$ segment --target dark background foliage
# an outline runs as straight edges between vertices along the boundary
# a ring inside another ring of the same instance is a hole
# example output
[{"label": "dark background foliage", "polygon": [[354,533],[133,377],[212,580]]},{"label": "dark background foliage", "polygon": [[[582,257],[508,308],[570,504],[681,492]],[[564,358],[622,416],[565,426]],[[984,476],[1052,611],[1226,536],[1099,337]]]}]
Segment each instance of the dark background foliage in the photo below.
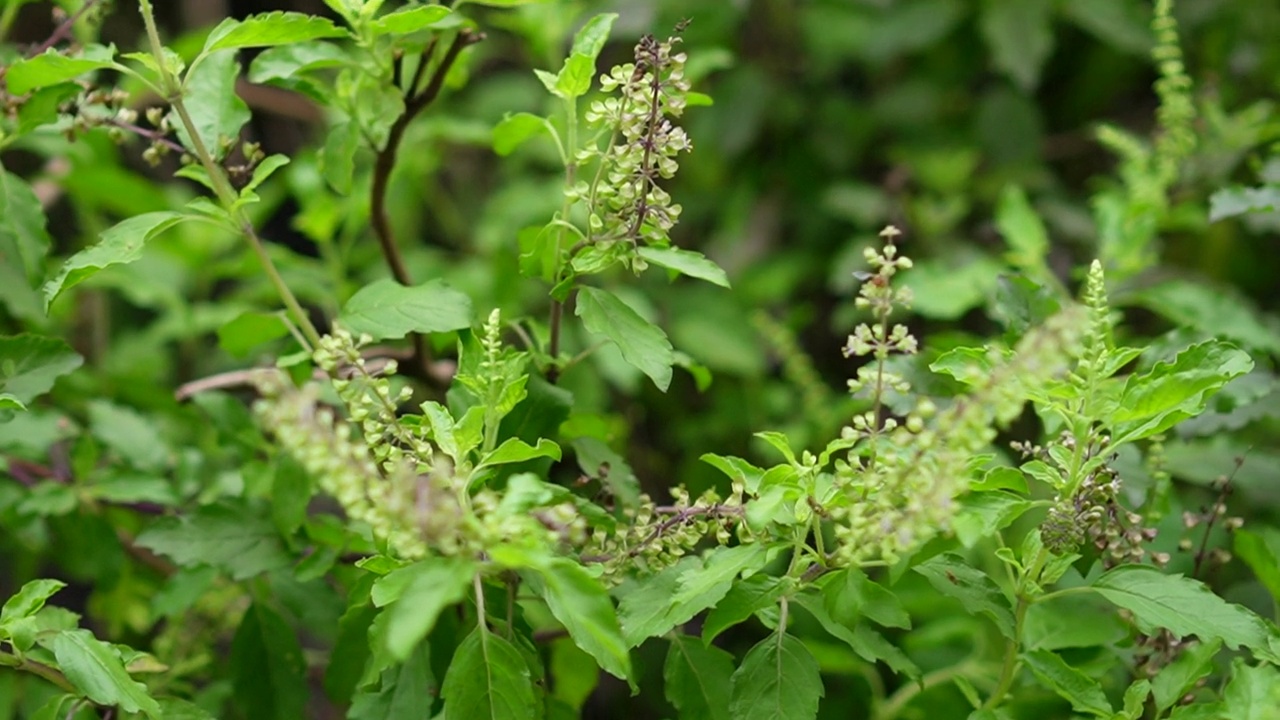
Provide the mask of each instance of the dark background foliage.
[{"label": "dark background foliage", "polygon": [[[564,378],[582,406],[598,408],[644,488],[659,498],[677,480],[696,488],[716,480],[700,453],[761,454],[749,441],[752,430],[781,427],[800,439],[828,437],[848,415],[843,383],[855,369],[839,353],[844,337],[860,318],[852,303],[862,250],[888,222],[903,228],[919,304],[910,322],[933,352],[999,332],[983,310],[995,292],[1002,242],[993,220],[1000,192],[1011,183],[1023,186],[1052,234],[1054,268],[1072,285],[1097,250],[1088,197],[1111,182],[1116,159],[1093,138],[1097,123],[1108,122],[1145,136],[1156,123],[1149,3],[1133,0],[659,0],[652,2],[555,2],[515,10],[478,10],[488,34],[456,71],[467,84],[447,94],[412,126],[395,174],[389,206],[413,274],[419,281],[445,274],[484,305],[542,313],[542,291],[518,280],[514,237],[558,208],[560,177],[555,157],[533,146],[501,164],[489,147],[490,129],[507,112],[544,109],[545,94],[527,67],[556,68],[567,37],[591,12],[621,13],[600,68],[626,60],[641,33],[666,34],[684,17],[693,20],[683,35],[695,89],[711,95],[715,105],[690,109],[685,124],[695,146],[669,190],[685,208],[674,242],[706,253],[728,270],[736,292],[646,276],[647,302],[680,349],[715,373],[709,389],[681,372],[667,395],[617,362]],[[1259,0],[1181,0],[1176,9],[1199,112],[1199,147],[1189,160],[1161,233],[1160,262],[1114,290],[1137,329],[1148,335],[1212,331],[1209,308],[1179,324],[1141,300],[1142,289],[1174,276],[1196,280],[1216,302],[1260,312],[1262,332],[1280,338],[1280,225],[1274,212],[1209,222],[1207,197],[1224,186],[1277,180],[1280,160],[1267,149],[1280,135],[1272,100],[1280,86],[1280,4]],[[175,385],[245,364],[214,349],[213,332],[246,306],[270,304],[270,290],[230,244],[189,253],[173,250],[103,274],[95,292],[58,311],[77,328],[70,340],[101,372],[93,382],[126,404],[196,417],[171,398]],[[44,188],[59,254],[69,254],[114,220],[195,192],[165,184],[171,165],[153,171],[138,159],[138,145],[117,148],[98,134],[48,156],[22,151],[3,157],[12,172],[61,176],[67,193]],[[317,199],[300,180],[266,195],[258,212],[264,236],[279,244],[286,276],[304,301],[329,308],[317,228],[338,226],[353,280],[385,275],[362,197]],[[0,552],[39,545],[46,552],[0,563],[0,596],[50,562],[80,580],[91,618],[131,603],[128,584],[114,585],[125,559],[110,524],[98,517],[93,532],[0,536]],[[1266,413],[1233,439],[1176,439],[1169,445],[1174,476],[1201,485],[1226,472],[1241,449],[1255,448],[1239,477],[1252,521],[1275,512],[1276,424]],[[247,134],[268,152],[307,156],[326,140],[322,115],[304,94],[245,84],[239,90],[255,112]],[[174,0],[159,7],[168,37],[180,38],[231,16],[283,9],[326,14],[320,0]],[[118,0],[106,20],[104,39],[132,49],[141,45],[136,7]],[[52,30],[48,2],[24,7],[13,36],[36,44]],[[625,687],[607,686],[598,699],[601,718],[659,712],[628,704]],[[168,440],[217,454],[196,428]],[[852,681],[828,685],[829,696],[859,692]],[[609,399],[627,390],[640,399],[616,410]],[[3,447],[20,456],[24,440],[7,434]],[[645,658],[645,674],[660,673],[660,658]],[[329,619],[334,606],[306,610]],[[1277,398],[1273,379],[1260,396]]]}]

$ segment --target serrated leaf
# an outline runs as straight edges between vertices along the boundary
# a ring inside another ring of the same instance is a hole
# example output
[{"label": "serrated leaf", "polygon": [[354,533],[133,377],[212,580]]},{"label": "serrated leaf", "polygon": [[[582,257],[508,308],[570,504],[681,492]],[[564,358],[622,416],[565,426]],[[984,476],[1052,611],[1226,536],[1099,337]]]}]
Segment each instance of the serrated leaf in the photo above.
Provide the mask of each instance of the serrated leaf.
[{"label": "serrated leaf", "polygon": [[698,613],[718,603],[728,591],[732,581],[726,581],[710,589],[701,598],[678,605],[670,601],[679,586],[680,576],[686,572],[700,573],[703,565],[700,557],[686,556],[676,563],[653,575],[630,581],[618,589],[619,598],[618,615],[624,638],[629,646],[636,647],[648,638],[658,636],[691,619]]},{"label": "serrated leaf", "polygon": [[0,265],[8,266],[28,287],[43,276],[43,263],[52,242],[45,226],[46,219],[41,203],[27,183],[19,177],[0,168]]},{"label": "serrated leaf", "polygon": [[246,612],[232,640],[230,652],[230,671],[235,700],[244,716],[272,720],[297,720],[305,716],[309,694],[306,675],[306,664],[296,635],[281,616],[256,601]]},{"label": "serrated leaf", "polygon": [[1150,27],[1151,6],[1138,0],[1073,0],[1059,6],[1064,16],[1109,45],[1134,55],[1147,56],[1150,52],[1152,44],[1152,35]]},{"label": "serrated leaf", "polygon": [[1163,714],[1167,710],[1179,703],[1186,694],[1194,689],[1198,681],[1214,671],[1214,659],[1221,647],[1221,642],[1216,640],[1206,643],[1193,643],[1188,647],[1184,647],[1173,661],[1164,667],[1151,681],[1151,691],[1154,696],[1157,715]]},{"label": "serrated leaf", "polygon": [[641,247],[637,252],[646,261],[691,277],[707,281],[728,289],[730,285],[726,272],[717,264],[700,253],[673,247]]},{"label": "serrated leaf", "polygon": [[952,528],[963,546],[967,548],[972,548],[983,539],[992,537],[1000,530],[1006,527],[1028,510],[1034,506],[1034,502],[1003,491],[971,493],[960,500],[961,507],[953,521]]},{"label": "serrated leaf", "polygon": [[757,612],[776,605],[779,598],[787,588],[780,580],[762,575],[754,575],[749,578],[732,583],[730,589],[708,614],[703,624],[703,643],[708,644],[723,631],[746,620]]},{"label": "serrated leaf", "polygon": [[1021,187],[1012,184],[1004,189],[996,209],[996,225],[1009,248],[1006,256],[1010,263],[1035,280],[1051,276],[1046,264],[1046,259],[1049,248],[1049,238],[1044,223],[1031,205]]},{"label": "serrated leaf", "polygon": [[351,61],[349,53],[341,47],[333,43],[317,41],[304,43],[293,43],[267,49],[256,56],[250,64],[248,78],[252,82],[261,84],[276,81],[287,81],[302,73],[319,69],[339,67]]},{"label": "serrated leaf", "polygon": [[402,338],[411,333],[446,332],[470,327],[472,313],[471,298],[437,279],[412,287],[403,286],[391,279],[382,279],[364,287],[348,300],[339,318],[341,324],[356,335],[368,334],[375,340]]},{"label": "serrated leaf", "polygon": [[[216,159],[222,159],[239,138],[241,129],[252,117],[247,104],[237,95],[236,84],[241,69],[235,49],[224,49],[208,54],[199,65],[193,67],[184,78],[184,101],[196,132],[205,149]],[[178,124],[177,134],[181,142],[195,155],[199,154],[185,124]]]},{"label": "serrated leaf", "polygon": [[994,65],[1011,78],[1025,91],[1034,90],[1038,84],[1042,67],[1053,49],[1052,14],[1055,6],[1052,0],[988,0],[984,4],[980,20],[980,28],[990,50]]},{"label": "serrated leaf", "polygon": [[1167,575],[1149,566],[1123,565],[1112,569],[1097,579],[1092,587],[1110,602],[1131,612],[1140,630],[1148,633],[1163,627],[1178,636],[1194,635],[1207,642],[1220,638],[1231,649],[1247,647],[1260,656],[1270,658],[1275,654],[1269,649],[1273,634],[1260,617],[1242,606],[1226,602],[1200,582],[1180,575]]},{"label": "serrated leaf", "polygon": [[289,333],[288,327],[278,313],[251,312],[242,313],[230,322],[219,327],[217,331],[219,346],[233,356],[242,359],[246,357],[256,348],[268,342],[283,337]]},{"label": "serrated leaf", "polygon": [[1273,327],[1249,300],[1224,288],[1215,288],[1202,283],[1176,279],[1138,290],[1133,297],[1136,303],[1178,324],[1201,330],[1205,333],[1237,342],[1246,347],[1262,349],[1274,354],[1280,354],[1280,331]]},{"label": "serrated leaf", "polygon": [[993,620],[1002,634],[1009,638],[1014,638],[1014,626],[1012,610],[1008,599],[988,576],[964,562],[958,555],[948,553],[931,559],[912,569],[926,577],[935,588],[944,594],[959,600],[969,612],[985,614]]},{"label": "serrated leaf", "polygon": [[481,628],[477,628],[460,644],[445,675],[441,691],[445,704],[445,717],[491,720],[536,720],[540,706],[535,696],[530,669],[517,648],[506,640]]},{"label": "serrated leaf", "polygon": [[96,70],[114,67],[114,46],[87,45],[77,57],[71,57],[61,51],[51,48],[37,56],[20,60],[12,64],[4,78],[11,95],[24,95],[36,89],[69,81],[89,72]]},{"label": "serrated leaf", "polygon": [[571,54],[566,60],[562,68],[556,76],[556,81],[553,87],[553,93],[559,97],[567,99],[577,98],[586,93],[590,88],[591,82],[595,72],[595,65],[593,59],[583,55]]},{"label": "serrated leaf", "polygon": [[578,295],[575,312],[581,318],[588,331],[603,336],[616,344],[625,360],[651,378],[659,389],[665,391],[669,386],[672,376],[672,366],[675,362],[674,349],[662,329],[641,317],[638,313],[612,293],[594,287],[582,287]]},{"label": "serrated leaf", "polygon": [[33,616],[38,613],[48,599],[67,585],[63,581],[51,579],[37,579],[24,584],[18,593],[9,598],[0,609],[0,629],[21,619]]},{"label": "serrated leaf", "polygon": [[76,353],[61,339],[28,334],[0,338],[0,390],[21,404],[26,405],[51,390],[57,379],[75,370],[83,364],[83,358]]},{"label": "serrated leaf", "polygon": [[492,145],[495,152],[501,156],[507,156],[526,141],[544,132],[549,132],[547,122],[544,118],[525,112],[506,115],[494,128],[492,132]]},{"label": "serrated leaf", "polygon": [[126,669],[117,650],[112,646],[98,639],[88,630],[77,629],[60,631],[48,644],[56,659],[61,672],[80,693],[99,705],[116,706],[127,712],[140,712],[152,718],[160,718],[160,707],[148,693],[145,685],[132,679]]},{"label": "serrated leaf", "polygon": [[117,264],[133,262],[139,258],[146,243],[160,233],[187,219],[183,214],[170,211],[158,211],[135,216],[121,222],[100,234],[98,243],[71,256],[62,266],[58,274],[42,286],[46,310],[62,292],[82,282],[106,267]]},{"label": "serrated leaf", "polygon": [[829,574],[823,578],[822,587],[825,607],[833,619],[849,628],[853,628],[861,618],[865,617],[882,626],[904,629],[911,628],[910,617],[898,597],[885,587],[870,580],[863,571],[856,567]]},{"label": "serrated leaf", "polygon": [[1092,714],[1101,717],[1111,718],[1113,711],[1099,683],[1079,670],[1070,666],[1057,655],[1047,650],[1036,650],[1024,653],[1023,659],[1029,669],[1047,686],[1063,698],[1068,700],[1076,711]]},{"label": "serrated leaf", "polygon": [[604,587],[577,564],[564,560],[558,560],[537,571],[541,584],[541,593],[553,615],[564,625],[575,644],[596,659],[602,669],[619,678],[634,684],[628,644],[624,639],[613,604]]},{"label": "serrated leaf", "polygon": [[1213,193],[1210,199],[1210,209],[1209,216],[1210,222],[1216,222],[1223,219],[1249,213],[1274,211],[1280,208],[1280,185],[1268,185],[1257,187],[1245,187],[1235,186],[1221,189]]},{"label": "serrated leaf", "polygon": [[380,607],[389,604],[384,648],[399,662],[408,659],[414,649],[431,630],[443,610],[459,602],[466,596],[476,570],[474,563],[461,558],[431,557],[392,572],[374,582],[372,593],[373,604]]},{"label": "serrated leaf", "polygon": [[346,37],[348,33],[325,18],[305,13],[276,11],[247,16],[244,20],[225,19],[211,31],[207,38],[202,53],[211,53],[221,50],[249,47],[265,47],[298,43],[326,38]]},{"label": "serrated leaf", "polygon": [[596,59],[607,41],[613,25],[618,17],[617,13],[603,13],[593,17],[579,29],[575,35],[570,54],[586,56],[592,60]]},{"label": "serrated leaf", "polygon": [[672,637],[663,672],[665,698],[678,710],[680,718],[697,718],[703,720],[731,720],[729,712],[731,680],[734,671],[733,656],[718,648],[705,646],[692,637],[682,634],[677,634]]},{"label": "serrated leaf", "polygon": [[557,461],[561,460],[561,450],[557,444],[545,438],[540,438],[536,446],[531,446],[517,438],[509,438],[497,448],[483,457],[477,468],[481,467],[523,462],[540,457],[548,457]]},{"label": "serrated leaf", "polygon": [[292,561],[284,548],[277,530],[271,521],[244,506],[213,505],[199,508],[192,515],[164,518],[157,521],[137,537],[137,544],[166,556],[183,566],[209,565],[229,573],[233,579],[242,580],[264,572],[289,566]]},{"label": "serrated leaf", "polygon": [[169,462],[170,449],[154,425],[143,415],[129,408],[116,405],[106,400],[96,399],[88,404],[89,427],[91,432],[132,466],[140,469],[158,471]]},{"label": "serrated leaf", "polygon": [[449,8],[442,5],[424,5],[416,7],[403,8],[378,18],[368,25],[373,35],[382,35],[386,34],[405,35],[446,24],[453,19]]},{"label": "serrated leaf", "polygon": [[1240,658],[1235,658],[1232,664],[1232,676],[1223,692],[1225,706],[1215,718],[1229,718],[1233,720],[1269,720],[1275,716],[1277,707],[1280,707],[1280,671],[1271,666],[1249,666]]},{"label": "serrated leaf", "polygon": [[1110,418],[1114,428],[1113,442],[1118,444],[1152,436],[1204,411],[1209,398],[1230,380],[1251,371],[1254,365],[1248,354],[1228,343],[1212,339],[1183,350],[1171,361],[1157,363],[1149,372],[1131,376],[1127,381],[1117,409]]},{"label": "serrated leaf", "polygon": [[759,643],[748,652],[740,668],[733,674],[729,713],[734,720],[811,720],[817,716],[819,700],[824,693],[818,664],[806,647],[796,638],[785,634],[780,637],[770,636]]},{"label": "serrated leaf", "polygon": [[828,634],[844,642],[866,661],[874,663],[882,660],[896,672],[915,678],[920,677],[920,670],[901,649],[888,642],[880,633],[871,628],[868,623],[858,621],[848,626],[836,621],[827,611],[825,599],[812,592],[795,595],[791,600],[814,617]]},{"label": "serrated leaf", "polygon": [[1245,529],[1239,529],[1234,534],[1234,553],[1249,566],[1257,578],[1271,594],[1274,599],[1280,600],[1280,531],[1270,527],[1262,527],[1257,532]]}]

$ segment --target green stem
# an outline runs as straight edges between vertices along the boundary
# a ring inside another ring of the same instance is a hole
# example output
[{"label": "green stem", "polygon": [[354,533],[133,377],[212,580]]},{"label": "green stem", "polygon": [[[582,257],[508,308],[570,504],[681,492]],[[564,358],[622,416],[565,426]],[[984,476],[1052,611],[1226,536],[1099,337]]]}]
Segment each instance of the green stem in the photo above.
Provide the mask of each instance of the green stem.
[{"label": "green stem", "polygon": [[1027,612],[1032,603],[1025,591],[1027,584],[1037,581],[1048,559],[1048,551],[1042,548],[1016,588],[1017,601],[1015,611],[1015,623],[1012,637],[1007,641],[1005,653],[997,686],[981,709],[993,709],[999,706],[1013,684],[1020,664],[1018,658],[1021,642],[1021,636]]},{"label": "green stem", "polygon": [[926,674],[920,678],[919,682],[905,684],[900,687],[875,710],[872,716],[872,720],[893,720],[914,699],[928,690],[948,683],[958,677],[963,677],[975,671],[976,665],[972,660],[949,667],[940,669]]},{"label": "green stem", "polygon": [[168,65],[159,36],[150,0],[140,0],[140,7],[152,52],[158,67],[162,86],[166,96],[180,120],[190,140],[194,153],[208,175],[215,194],[237,228],[246,238],[272,284],[276,289],[292,318],[315,349],[320,345],[320,335],[307,314],[283,279],[250,221],[236,205],[238,196],[222,169],[215,161],[199,134],[182,98],[180,85]]},{"label": "green stem", "polygon": [[7,666],[19,671],[30,673],[39,677],[67,692],[78,696],[82,695],[81,691],[72,684],[62,672],[48,665],[23,657],[6,652],[0,650],[0,666]]}]

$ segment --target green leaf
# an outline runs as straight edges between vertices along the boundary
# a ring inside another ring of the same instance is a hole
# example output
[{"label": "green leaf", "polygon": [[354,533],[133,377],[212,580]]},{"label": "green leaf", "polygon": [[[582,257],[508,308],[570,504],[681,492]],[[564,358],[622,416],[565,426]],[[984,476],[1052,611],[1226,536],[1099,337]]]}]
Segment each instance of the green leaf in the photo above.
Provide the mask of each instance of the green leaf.
[{"label": "green leaf", "polygon": [[336,124],[331,127],[319,154],[320,164],[326,183],[337,193],[344,196],[350,194],[354,177],[356,154],[362,141],[360,125],[353,120]]},{"label": "green leaf", "polygon": [[990,376],[994,368],[1013,357],[1012,352],[1001,348],[969,347],[955,347],[944,352],[929,365],[929,369],[936,373],[949,376],[962,383],[973,386],[985,382]]},{"label": "green leaf", "polygon": [[576,98],[585,94],[590,88],[591,82],[595,72],[595,64],[593,59],[583,55],[572,54],[566,60],[562,68],[557,75],[553,89],[553,93],[559,97],[566,99]]},{"label": "green leaf", "polygon": [[624,639],[613,604],[605,588],[576,563],[560,559],[537,571],[542,583],[541,593],[552,613],[565,627],[576,644],[595,659],[603,670],[621,679],[634,683],[627,643]]},{"label": "green leaf", "polygon": [[508,156],[523,143],[539,134],[550,131],[546,119],[526,112],[507,114],[494,128],[492,132],[492,145],[495,152],[501,156]]},{"label": "green leaf", "polygon": [[729,715],[736,720],[811,720],[817,716],[819,700],[824,694],[818,663],[803,643],[789,635],[767,637],[748,652],[740,668],[733,674]]},{"label": "green leaf", "polygon": [[304,657],[296,635],[281,616],[261,603],[254,602],[246,612],[232,640],[230,651],[230,669],[235,701],[244,716],[272,720],[297,720],[306,716],[306,708],[309,695]]},{"label": "green leaf", "polygon": [[1082,28],[1104,42],[1119,50],[1145,57],[1150,53],[1152,45],[1152,35],[1150,27],[1151,6],[1139,0],[1074,0],[1059,5],[1063,14]]},{"label": "green leaf", "polygon": [[1113,711],[1106,696],[1098,682],[1068,664],[1057,655],[1047,650],[1037,650],[1024,653],[1023,659],[1029,669],[1047,686],[1063,698],[1068,700],[1076,711],[1109,718]]},{"label": "green leaf", "polygon": [[1223,692],[1225,706],[1215,718],[1229,718],[1233,720],[1269,720],[1275,716],[1277,707],[1280,707],[1280,671],[1271,666],[1249,666],[1240,658],[1235,658],[1232,664],[1232,676]]},{"label": "green leaf", "polygon": [[396,659],[402,661],[408,659],[416,646],[432,630],[441,612],[465,598],[476,571],[475,563],[461,558],[432,557],[392,572],[376,581],[373,586],[372,597],[374,604],[379,607],[389,604],[385,649]]},{"label": "green leaf", "polygon": [[77,354],[61,339],[28,334],[0,338],[0,390],[25,405],[52,389],[57,379],[75,370],[83,364],[83,358]]},{"label": "green leaf", "polygon": [[915,678],[919,678],[920,670],[901,649],[890,643],[866,623],[857,621],[847,626],[836,621],[827,611],[824,599],[812,592],[804,592],[793,597],[792,601],[813,616],[828,634],[844,642],[866,661],[873,663],[883,660],[896,672]]},{"label": "green leaf", "polygon": [[656,574],[624,582],[617,591],[619,599],[618,615],[624,638],[629,646],[636,647],[648,638],[661,635],[695,616],[700,611],[715,604],[728,592],[730,583],[726,583],[719,595],[709,598],[702,607],[678,608],[669,601],[676,590],[680,575],[687,571],[699,572],[703,565],[700,557],[685,556],[678,562],[665,568]]},{"label": "green leaf", "polygon": [[423,5],[418,7],[402,8],[379,18],[369,24],[370,31],[375,35],[393,34],[404,35],[449,24],[456,20],[448,7],[441,5]]},{"label": "green leaf", "polygon": [[1054,650],[1072,648],[1103,646],[1121,641],[1128,636],[1128,628],[1102,598],[1090,595],[1060,595],[1031,604],[1026,613],[1023,629],[1023,640],[1025,648]]},{"label": "green leaf", "polygon": [[734,670],[733,656],[718,648],[705,646],[694,638],[683,634],[677,634],[672,637],[663,672],[665,698],[679,711],[679,717],[706,720],[731,720],[729,713],[731,680]]},{"label": "green leaf", "polygon": [[672,376],[672,366],[675,361],[674,351],[665,333],[657,326],[641,317],[638,313],[612,293],[594,287],[582,287],[579,293],[575,311],[589,331],[597,335],[602,335],[617,345],[624,359],[650,377],[659,389],[665,391],[669,386]]},{"label": "green leaf", "polygon": [[1000,530],[1006,527],[1028,510],[1034,506],[1033,502],[1004,491],[970,493],[960,500],[960,509],[953,521],[952,528],[963,546],[967,548],[972,548],[983,539],[992,537]]},{"label": "green leaf", "polygon": [[759,574],[733,583],[728,591],[708,614],[703,624],[702,642],[709,644],[723,631],[744,621],[759,611],[776,606],[778,599],[788,587],[778,579]]},{"label": "green leaf", "polygon": [[961,557],[952,552],[931,559],[912,569],[926,577],[935,588],[944,594],[959,600],[966,609],[973,613],[985,614],[993,620],[1002,634],[1009,638],[1014,638],[1014,625],[1012,613],[1008,599],[988,576],[964,562]]},{"label": "green leaf", "polygon": [[1139,290],[1132,298],[1139,304],[1177,324],[1196,329],[1208,334],[1234,341],[1246,347],[1266,350],[1272,354],[1280,354],[1280,334],[1252,304],[1248,299],[1222,288],[1215,288],[1202,283],[1175,279]]},{"label": "green leaf", "polygon": [[1216,340],[1210,340],[1183,350],[1171,361],[1159,362],[1148,372],[1128,377],[1118,408],[1109,418],[1114,427],[1113,443],[1128,442],[1161,433],[1185,419],[1198,415],[1204,411],[1209,398],[1230,380],[1251,371],[1254,365],[1248,354],[1228,343]]},{"label": "green leaf", "polygon": [[1210,198],[1210,222],[1216,222],[1223,219],[1249,213],[1274,211],[1280,208],[1280,185],[1268,185],[1257,187],[1247,187],[1233,186],[1216,191]]},{"label": "green leaf", "polygon": [[308,507],[314,492],[310,476],[300,462],[289,455],[281,455],[276,459],[272,481],[271,494],[271,513],[273,522],[280,533],[286,536],[291,535],[299,529],[306,520]]},{"label": "green leaf", "polygon": [[326,68],[340,67],[351,60],[347,51],[332,42],[314,42],[291,44],[270,48],[257,55],[251,63],[248,75],[250,81],[259,84],[290,80],[303,73]]},{"label": "green leaf", "polygon": [[561,460],[561,449],[556,443],[544,438],[540,438],[536,447],[532,446],[517,438],[509,438],[497,448],[483,457],[477,468],[503,464],[518,463],[541,457],[548,457],[557,461]]},{"label": "green leaf", "polygon": [[382,671],[379,686],[376,690],[370,688],[355,697],[347,714],[349,720],[417,720],[433,717],[436,681],[432,666],[429,646],[425,643],[418,645],[405,663]]},{"label": "green leaf", "polygon": [[116,67],[113,60],[115,53],[114,46],[87,45],[77,57],[71,57],[56,49],[50,48],[40,55],[14,62],[4,77],[11,95],[24,95],[36,89],[65,82],[95,70]]},{"label": "green leaf", "polygon": [[994,65],[1013,80],[1025,91],[1034,90],[1038,84],[1041,71],[1053,48],[1052,14],[1054,7],[1052,0],[1018,0],[1011,2],[1004,0],[987,0],[984,4],[980,21],[980,28],[990,50]]},{"label": "green leaf", "polygon": [[325,18],[304,13],[276,11],[247,16],[243,21],[230,18],[224,20],[209,33],[202,54],[229,49],[249,47],[263,47],[293,44],[326,38],[346,37],[348,33]]},{"label": "green leaf", "polygon": [[217,333],[220,347],[236,358],[242,359],[246,357],[256,348],[266,343],[289,334],[288,327],[278,313],[243,312],[233,320],[218,328]]},{"label": "green leaf", "polygon": [[618,17],[617,13],[603,13],[592,17],[575,35],[570,54],[584,56],[594,61],[599,55],[607,41],[613,25]]},{"label": "green leaf", "polygon": [[1112,603],[1131,612],[1140,630],[1149,634],[1157,628],[1165,628],[1178,636],[1195,635],[1205,642],[1221,639],[1230,648],[1248,647],[1260,656],[1269,658],[1274,654],[1268,649],[1273,635],[1261,618],[1242,606],[1229,603],[1215,594],[1201,582],[1178,575],[1166,575],[1150,566],[1126,565],[1111,569],[1093,583],[1093,588]]},{"label": "green leaf", "polygon": [[200,507],[190,516],[161,518],[137,537],[137,544],[166,556],[183,566],[209,565],[229,573],[233,579],[243,580],[267,571],[289,566],[292,561],[286,552],[276,529],[271,520],[249,510],[247,506],[223,504]]},{"label": "green leaf", "polygon": [[77,629],[59,632],[49,644],[62,673],[83,695],[99,705],[117,706],[126,712],[140,712],[152,718],[160,718],[160,707],[148,693],[145,685],[132,679],[126,669],[118,651],[112,646],[95,638],[89,630]]},{"label": "green leaf", "polygon": [[170,211],[157,211],[135,216],[121,222],[99,235],[100,242],[75,254],[64,263],[57,275],[43,285],[43,291],[46,311],[59,294],[87,279],[102,269],[115,264],[130,263],[140,258],[145,243],[164,231],[189,218],[179,213]]},{"label": "green leaf", "polygon": [[898,597],[885,587],[870,580],[861,569],[851,568],[829,574],[821,580],[825,607],[834,620],[852,629],[861,617],[866,617],[882,626],[905,629],[911,629],[910,617]]},{"label": "green leaf", "polygon": [[1221,642],[1216,640],[1208,643],[1194,643],[1182,649],[1174,660],[1163,668],[1151,681],[1151,691],[1154,696],[1157,716],[1179,703],[1186,694],[1194,690],[1199,680],[1207,676],[1214,671],[1214,659],[1221,647]]},{"label": "green leaf", "polygon": [[536,720],[540,706],[535,696],[530,669],[517,648],[499,635],[493,634],[481,627],[471,632],[459,646],[444,678],[441,694],[445,701],[445,716],[451,718],[464,718],[475,720]]},{"label": "green leaf", "polygon": [[364,287],[348,300],[339,318],[342,325],[356,335],[367,334],[377,340],[402,338],[411,333],[429,333],[453,331],[469,327],[472,313],[471,300],[467,295],[436,279],[413,287],[404,286],[391,279],[382,279]]},{"label": "green leaf", "polygon": [[43,607],[48,599],[67,585],[63,581],[51,579],[37,579],[24,584],[18,593],[9,598],[0,610],[0,630],[19,620],[34,616]]},{"label": "green leaf", "polygon": [[155,427],[146,417],[128,408],[119,406],[102,399],[91,400],[88,406],[89,426],[92,433],[133,467],[145,470],[159,471],[169,463],[171,451]]},{"label": "green leaf", "polygon": [[[1009,262],[1032,278],[1037,280],[1052,277],[1046,265],[1049,243],[1048,233],[1040,217],[1032,207],[1021,187],[1012,185],[1005,187],[996,210],[996,225],[1008,246],[1007,258]],[[1021,6],[1022,2],[1005,4]]]},{"label": "green leaf", "polygon": [[673,247],[660,248],[647,246],[639,249],[638,254],[647,261],[657,265],[691,277],[707,281],[728,289],[730,285],[726,272],[718,265],[700,253]]},{"label": "green leaf", "polygon": [[51,239],[45,227],[46,218],[41,203],[27,183],[19,177],[0,168],[0,264],[12,269],[15,275],[28,285],[32,285],[43,276],[44,269],[43,264],[51,244]]},{"label": "green leaf", "polygon": [[290,163],[290,158],[281,154],[274,154],[263,159],[254,169],[251,179],[240,192],[240,197],[243,202],[247,197],[280,168]]},{"label": "green leaf", "polygon": [[1280,600],[1280,531],[1270,527],[1263,527],[1257,532],[1244,529],[1237,530],[1234,534],[1234,551],[1252,570],[1257,578],[1267,589],[1275,600]]},{"label": "green leaf", "polygon": [[[240,67],[236,50],[228,49],[210,53],[184,77],[184,101],[196,132],[205,149],[217,160],[224,158],[229,150],[237,144],[241,129],[252,117],[247,105],[236,92],[236,83],[240,73]],[[178,124],[177,134],[183,145],[195,155],[199,154],[193,141],[184,124]]]}]

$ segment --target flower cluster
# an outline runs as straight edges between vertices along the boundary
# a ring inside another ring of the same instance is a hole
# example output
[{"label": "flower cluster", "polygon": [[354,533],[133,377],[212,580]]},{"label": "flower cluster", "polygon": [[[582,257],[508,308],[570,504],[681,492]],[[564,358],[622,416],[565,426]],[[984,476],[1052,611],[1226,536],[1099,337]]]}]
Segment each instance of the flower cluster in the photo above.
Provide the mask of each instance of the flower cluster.
[{"label": "flower cluster", "polygon": [[728,544],[734,529],[740,526],[743,513],[743,486],[735,481],[730,498],[722,500],[715,490],[709,489],[694,500],[683,486],[672,487],[673,503],[666,506],[657,505],[646,495],[642,495],[637,506],[623,510],[623,518],[617,530],[602,526],[594,527],[581,557],[583,561],[603,563],[606,577],[619,578],[628,573],[644,573],[657,572],[677,562],[706,538],[713,536],[720,545]]},{"label": "flower cluster", "polygon": [[[677,154],[691,150],[691,143],[683,129],[674,125],[671,119],[682,115],[690,85],[684,75],[685,54],[673,52],[678,36],[661,42],[646,34],[635,47],[634,62],[621,65],[601,77],[602,90],[619,94],[591,104],[586,116],[587,122],[611,131],[612,139],[602,158],[596,179],[590,190],[590,235],[599,242],[628,241],[634,244],[668,244],[670,231],[682,210],[658,184],[659,179],[672,178],[678,169]],[[589,159],[595,153],[588,150],[579,160]]]},{"label": "flower cluster", "polygon": [[903,418],[882,417],[883,396],[888,390],[903,393],[911,389],[906,380],[885,370],[885,360],[893,353],[916,353],[916,342],[903,325],[890,327],[888,319],[894,308],[911,298],[905,289],[895,289],[890,282],[898,270],[911,267],[910,260],[896,252],[897,229],[884,230],[885,249],[868,251],[867,257],[875,272],[864,276],[857,304],[872,311],[877,323],[857,328],[845,347],[845,355],[872,358],[849,387],[872,396],[873,409],[856,417],[843,432],[843,441],[852,445],[847,461],[836,462],[835,482],[842,490],[842,500],[829,508],[838,544],[834,559],[845,565],[877,560],[890,562],[948,526],[957,509],[956,497],[967,491],[972,461],[996,436],[996,427],[1016,418],[1032,390],[1067,372],[1069,360],[1079,352],[1084,321],[1080,308],[1069,307],[1026,334],[1009,355],[996,349],[987,354],[991,368],[967,395],[956,398],[943,410],[928,398],[920,398]]}]

